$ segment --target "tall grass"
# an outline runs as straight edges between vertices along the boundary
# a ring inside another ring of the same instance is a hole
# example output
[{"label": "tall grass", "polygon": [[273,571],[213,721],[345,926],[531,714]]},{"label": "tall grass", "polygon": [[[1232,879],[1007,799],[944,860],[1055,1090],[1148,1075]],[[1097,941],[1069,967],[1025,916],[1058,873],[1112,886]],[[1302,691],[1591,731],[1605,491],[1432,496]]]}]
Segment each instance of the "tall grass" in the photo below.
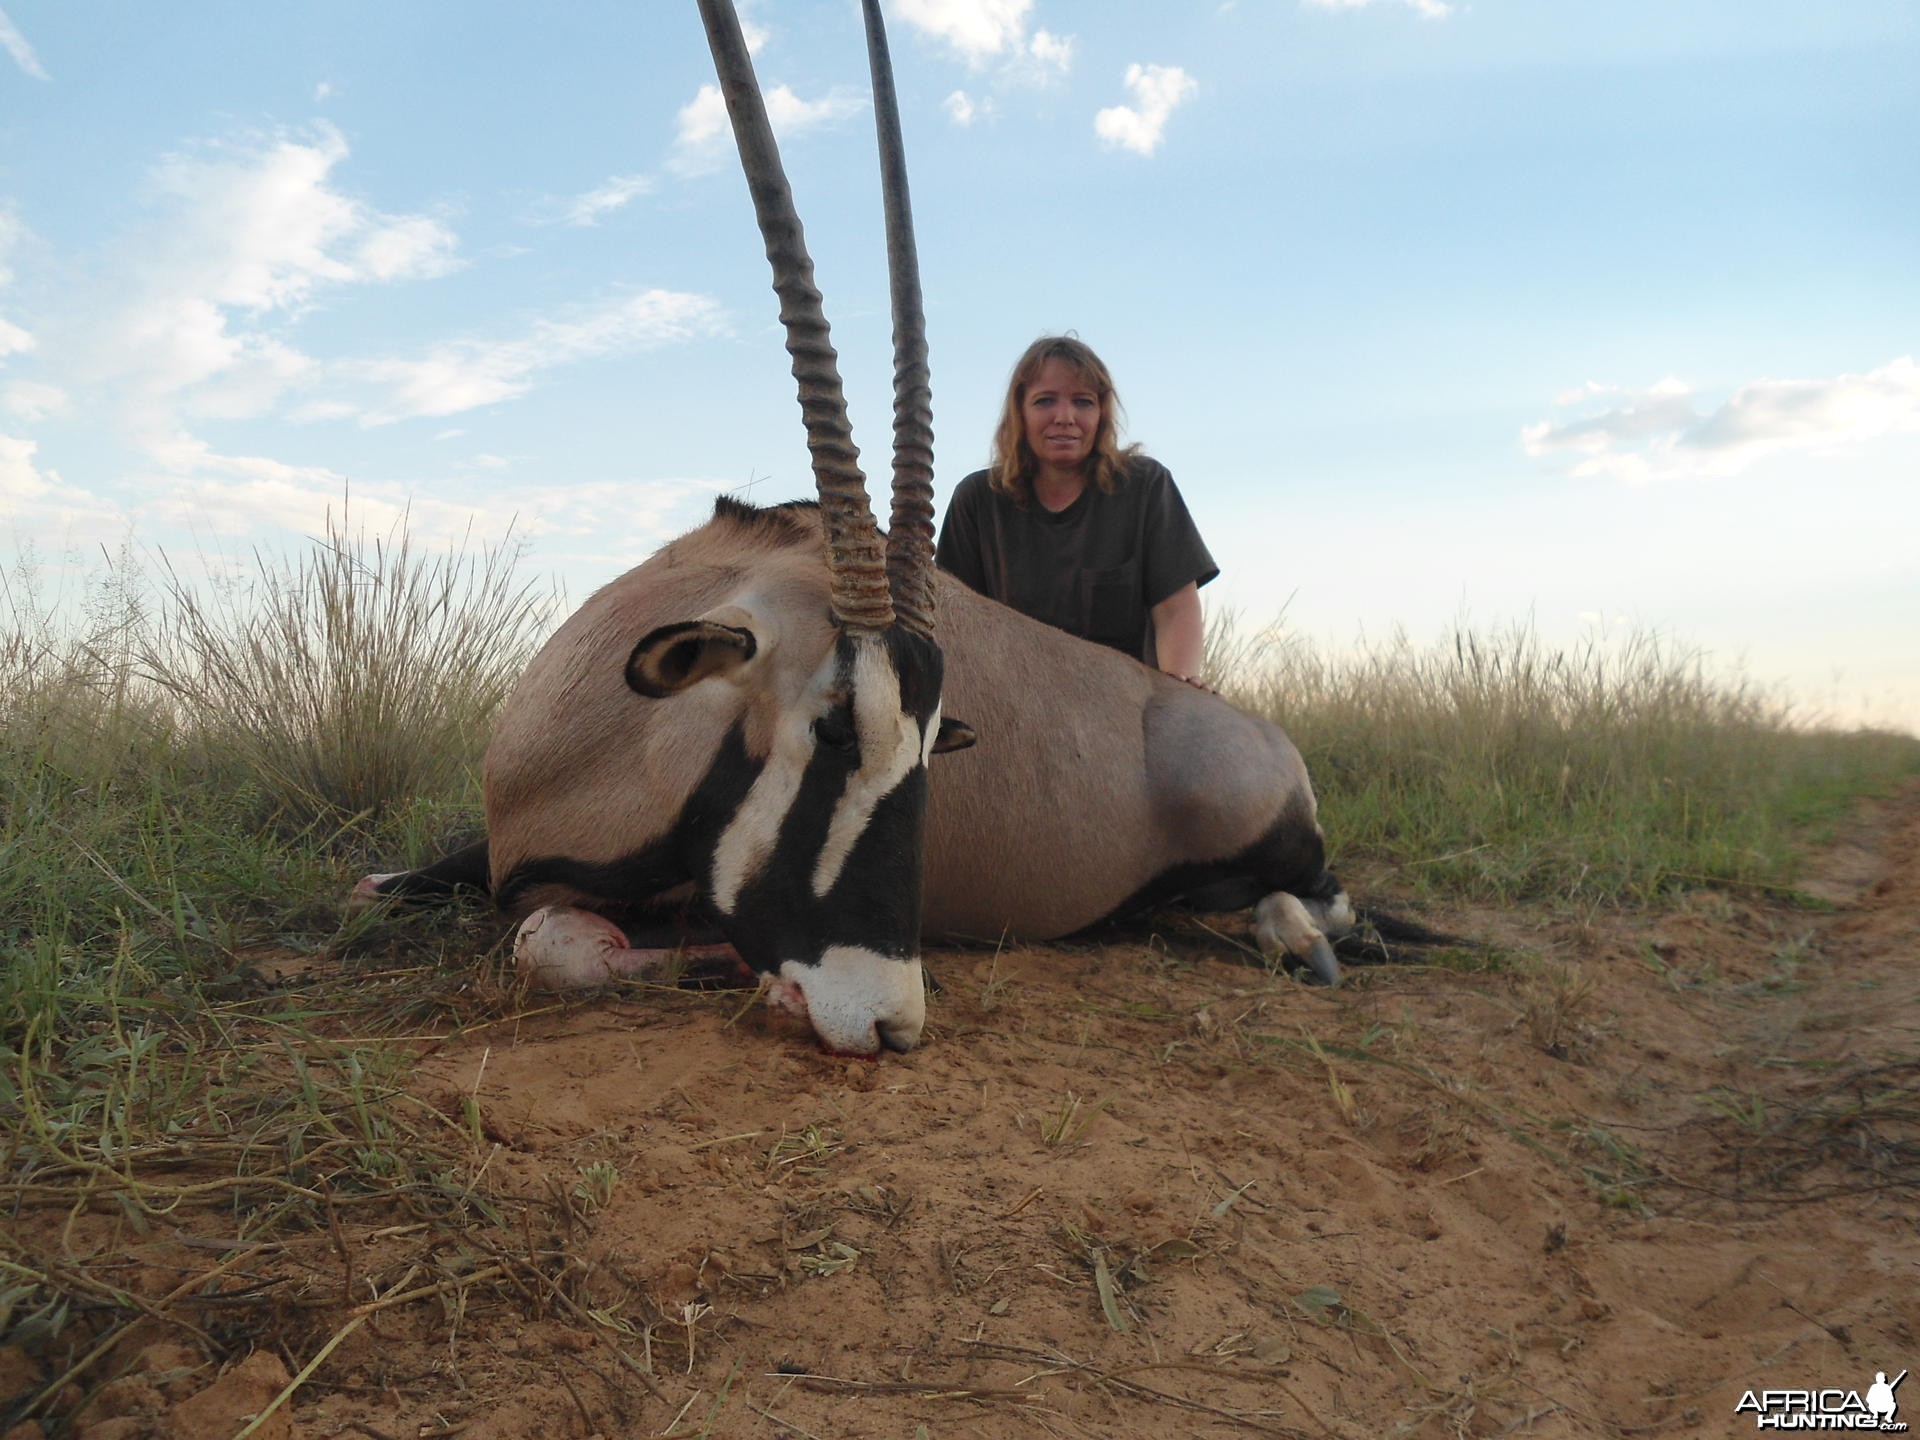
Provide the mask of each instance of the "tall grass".
[{"label": "tall grass", "polygon": [[253,954],[316,949],[339,926],[343,871],[371,851],[390,853],[426,812],[455,811],[477,825],[473,777],[491,710],[526,660],[542,616],[535,592],[513,580],[514,552],[501,547],[422,556],[404,536],[349,535],[339,523],[304,558],[255,557],[255,573],[209,600],[167,569],[155,597],[125,555],[72,605],[45,603],[36,566],[23,564],[0,588],[0,945],[0,1136],[15,1164],[29,1164],[48,1131],[15,1129],[31,1096],[65,1092],[63,1077],[109,1053],[156,1074],[150,1053],[194,1057],[213,1043],[196,1033],[216,1002],[250,990]]},{"label": "tall grass", "polygon": [[172,709],[138,681],[129,660],[148,621],[142,598],[121,567],[93,580],[73,614],[56,613],[42,596],[38,564],[29,556],[10,574],[0,574],[0,599],[6,602],[7,620],[0,628],[0,748],[10,777],[38,778],[40,772],[71,777],[97,777],[164,755],[173,734]]},{"label": "tall grass", "polygon": [[341,849],[417,849],[417,833],[477,824],[476,772],[491,713],[522,668],[550,613],[545,593],[515,578],[516,550],[507,544],[422,554],[401,526],[387,536],[349,530],[344,514],[301,556],[254,555],[251,573],[221,584],[191,585],[164,563],[154,585],[124,555],[73,605],[45,603],[31,562],[0,584],[8,612],[0,622],[0,936],[43,946],[53,937],[80,938],[91,951],[122,930],[166,947],[181,966],[236,947],[324,897]]},{"label": "tall grass", "polygon": [[1789,880],[1803,848],[1853,799],[1920,768],[1920,740],[1882,732],[1840,732],[1801,725],[1790,704],[1737,674],[1715,671],[1701,654],[1649,630],[1554,648],[1527,625],[1489,634],[1461,625],[1446,639],[1423,650],[1402,637],[1337,656],[1296,638],[1241,631],[1223,616],[1209,634],[1210,667],[1227,696],[1283,725],[1306,757],[1336,854],[1395,871],[1418,890],[1451,889],[1494,898],[1648,899],[1668,888],[1707,881],[1779,884]]},{"label": "tall grass", "polygon": [[125,555],[70,605],[48,604],[31,560],[0,579],[0,1100],[0,1207],[0,1338],[35,1355],[49,1383],[36,1394],[0,1400],[0,1429],[50,1406],[67,1385],[105,1380],[108,1345],[152,1309],[115,1288],[123,1233],[99,1239],[81,1220],[89,1206],[112,1207],[136,1232],[178,1226],[245,1238],[341,1228],[340,1212],[429,1220],[439,1234],[490,1222],[472,1147],[450,1141],[444,1119],[419,1114],[394,1082],[409,1058],[378,1038],[457,987],[463,937],[453,925],[400,976],[345,977],[325,1002],[262,985],[255,962],[324,949],[339,927],[342,884],[370,851],[393,854],[422,811],[465,812],[476,823],[474,775],[491,711],[521,669],[545,620],[540,594],[513,578],[515,552],[502,546],[423,555],[405,535],[348,534],[343,517],[306,556],[256,555],[250,575],[221,587],[195,587],[167,567],[153,585]]},{"label": "tall grass", "polygon": [[146,673],[178,701],[190,732],[208,751],[245,773],[284,819],[297,824],[382,814],[418,795],[458,791],[475,772],[491,715],[520,674],[552,609],[535,586],[516,577],[517,550],[508,544],[421,554],[402,523],[386,536],[348,533],[344,518],[329,518],[325,535],[308,551],[287,557],[256,554],[253,576],[241,584],[191,585],[167,567],[161,623],[146,636],[139,656]]}]

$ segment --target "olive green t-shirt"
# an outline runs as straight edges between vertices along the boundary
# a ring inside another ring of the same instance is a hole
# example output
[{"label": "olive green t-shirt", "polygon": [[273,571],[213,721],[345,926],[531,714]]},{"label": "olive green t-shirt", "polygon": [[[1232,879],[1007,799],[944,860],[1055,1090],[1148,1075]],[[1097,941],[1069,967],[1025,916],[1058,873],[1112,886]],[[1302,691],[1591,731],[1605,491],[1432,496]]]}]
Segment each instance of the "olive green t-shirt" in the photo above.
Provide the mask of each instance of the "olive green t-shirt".
[{"label": "olive green t-shirt", "polygon": [[1057,513],[991,489],[985,470],[968,475],[954,490],[941,528],[936,557],[939,565],[976,591],[1063,630],[1154,664],[1151,608],[1190,583],[1205,585],[1219,573],[1166,467],[1146,457],[1134,457],[1111,495],[1089,486],[1071,505]]}]

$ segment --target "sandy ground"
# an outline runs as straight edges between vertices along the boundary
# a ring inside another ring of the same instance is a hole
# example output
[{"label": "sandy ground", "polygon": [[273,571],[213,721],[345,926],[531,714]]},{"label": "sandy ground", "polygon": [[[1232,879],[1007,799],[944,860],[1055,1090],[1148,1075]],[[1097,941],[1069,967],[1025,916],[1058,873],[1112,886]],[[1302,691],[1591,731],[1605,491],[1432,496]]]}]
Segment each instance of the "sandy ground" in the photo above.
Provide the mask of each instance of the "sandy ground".
[{"label": "sandy ground", "polygon": [[1661,916],[1474,911],[1422,917],[1495,944],[1495,961],[1367,969],[1333,993],[1272,979],[1191,920],[1093,943],[928,955],[940,983],[924,1049],[873,1063],[824,1058],[793,1023],[733,994],[630,993],[532,1010],[502,1002],[495,1022],[433,1043],[411,1088],[431,1106],[479,1130],[491,1190],[531,1201],[503,1214],[498,1252],[541,1257],[552,1285],[486,1275],[489,1252],[417,1254],[418,1228],[362,1226],[351,1235],[358,1273],[438,1291],[347,1323],[344,1303],[292,1312],[280,1333],[169,1335],[71,1422],[81,1440],[228,1440],[329,1339],[339,1344],[259,1436],[419,1437],[1029,1437],[1749,1434],[1755,1421],[1735,1410],[1748,1388],[1816,1386],[1854,1390],[1920,1362],[1920,786],[1866,810],[1806,881],[1831,912],[1755,892],[1702,891]]}]

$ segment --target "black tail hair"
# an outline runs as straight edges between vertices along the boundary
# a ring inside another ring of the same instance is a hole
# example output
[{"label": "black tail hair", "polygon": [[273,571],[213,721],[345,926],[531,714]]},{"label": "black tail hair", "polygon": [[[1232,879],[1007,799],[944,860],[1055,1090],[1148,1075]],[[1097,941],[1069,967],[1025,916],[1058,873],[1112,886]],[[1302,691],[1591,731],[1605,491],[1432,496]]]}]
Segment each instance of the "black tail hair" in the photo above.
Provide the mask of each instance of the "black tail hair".
[{"label": "black tail hair", "polygon": [[424,867],[392,876],[378,887],[379,895],[399,901],[421,903],[446,903],[462,893],[490,894],[490,872],[488,844],[484,838]]},{"label": "black tail hair", "polygon": [[1389,945],[1428,947],[1454,947],[1473,950],[1486,949],[1484,942],[1432,929],[1418,922],[1370,907],[1356,907],[1356,922],[1353,930],[1333,942],[1335,951],[1341,958],[1358,963],[1385,964],[1399,959]]}]

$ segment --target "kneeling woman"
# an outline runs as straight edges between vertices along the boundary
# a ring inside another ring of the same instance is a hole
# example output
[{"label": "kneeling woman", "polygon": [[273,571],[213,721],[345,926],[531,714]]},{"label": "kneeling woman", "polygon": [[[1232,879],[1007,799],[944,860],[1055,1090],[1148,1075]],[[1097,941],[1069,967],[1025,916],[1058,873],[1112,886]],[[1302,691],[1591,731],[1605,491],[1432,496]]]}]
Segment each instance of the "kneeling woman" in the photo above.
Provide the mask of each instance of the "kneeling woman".
[{"label": "kneeling woman", "polygon": [[1203,657],[1203,622],[1197,591],[1219,573],[1166,467],[1116,438],[1118,403],[1108,368],[1089,347],[1072,337],[1043,337],[1014,366],[987,469],[966,476],[951,498],[938,541],[937,563],[973,589],[1051,625],[1135,657],[1198,686]]}]

